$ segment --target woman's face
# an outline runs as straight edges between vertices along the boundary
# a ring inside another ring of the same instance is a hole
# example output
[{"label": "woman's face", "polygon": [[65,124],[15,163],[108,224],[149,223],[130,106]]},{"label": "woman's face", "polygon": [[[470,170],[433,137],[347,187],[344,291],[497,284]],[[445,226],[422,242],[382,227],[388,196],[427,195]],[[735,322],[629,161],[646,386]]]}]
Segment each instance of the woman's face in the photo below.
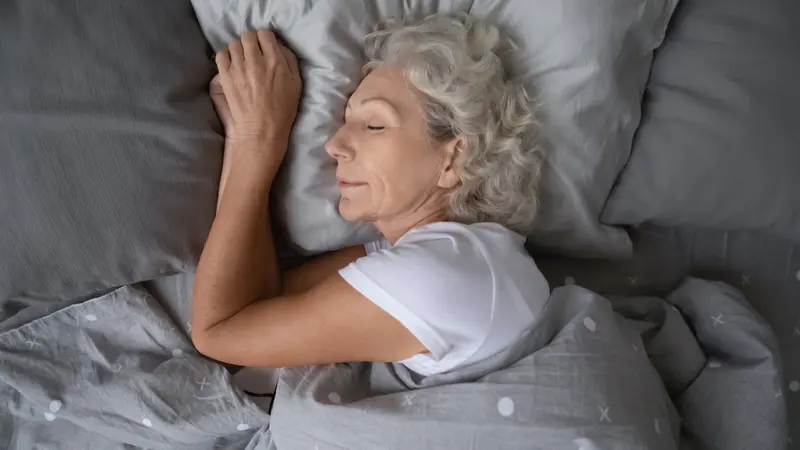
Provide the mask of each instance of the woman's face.
[{"label": "woman's face", "polygon": [[376,68],[365,77],[348,101],[342,126],[326,144],[325,149],[337,162],[337,184],[341,193],[339,212],[346,220],[384,221],[411,217],[426,209],[437,208],[444,210],[444,193],[458,183],[458,177],[453,165],[456,143],[434,143],[428,137],[422,104],[408,85],[401,70],[385,65]]}]

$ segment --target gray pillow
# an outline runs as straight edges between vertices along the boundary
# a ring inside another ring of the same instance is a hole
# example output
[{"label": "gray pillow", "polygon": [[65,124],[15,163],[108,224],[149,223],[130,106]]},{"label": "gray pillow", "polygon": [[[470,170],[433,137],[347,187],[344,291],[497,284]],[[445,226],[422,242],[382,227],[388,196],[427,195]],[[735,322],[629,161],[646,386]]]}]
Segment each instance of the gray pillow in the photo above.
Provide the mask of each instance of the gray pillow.
[{"label": "gray pillow", "polygon": [[337,213],[338,194],[334,181],[334,162],[325,153],[321,145],[335,131],[346,100],[359,81],[363,38],[382,18],[420,19],[431,13],[466,12],[505,27],[519,44],[514,75],[541,97],[541,117],[550,156],[543,175],[543,195],[537,230],[531,239],[541,247],[580,256],[625,257],[631,254],[631,243],[623,229],[601,225],[599,216],[614,182],[628,158],[633,134],[639,123],[641,101],[654,50],[660,44],[677,0],[480,0],[414,0],[402,2],[355,0],[344,2],[282,2],[271,0],[245,0],[237,2],[193,0],[201,25],[212,46],[219,49],[246,29],[276,28],[301,59],[305,89],[291,147],[277,188],[277,205],[290,240],[309,253],[324,251],[376,238],[376,231],[369,225],[345,222]]},{"label": "gray pillow", "polygon": [[0,247],[0,302],[15,298],[60,299],[75,298],[91,292],[192,268],[196,263],[214,215],[222,144],[221,130],[206,89],[213,72],[210,51],[198,25],[189,1],[112,1],[10,0],[0,2]]},{"label": "gray pillow", "polygon": [[632,155],[603,213],[603,220],[615,224],[637,224],[648,221],[666,225],[691,225],[728,229],[751,229],[771,232],[800,242],[800,115],[797,111],[800,99],[800,2],[793,0],[683,0],[665,43],[655,60],[647,91],[643,122],[638,132]]}]

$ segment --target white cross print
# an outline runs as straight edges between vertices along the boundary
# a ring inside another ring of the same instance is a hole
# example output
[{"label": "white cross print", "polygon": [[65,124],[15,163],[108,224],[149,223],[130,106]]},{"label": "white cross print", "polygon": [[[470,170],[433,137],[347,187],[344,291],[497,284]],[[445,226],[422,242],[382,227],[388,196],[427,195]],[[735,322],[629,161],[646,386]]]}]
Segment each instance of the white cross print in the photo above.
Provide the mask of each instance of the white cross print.
[{"label": "white cross print", "polygon": [[598,409],[601,413],[600,422],[606,421],[610,423],[612,422],[609,416],[609,413],[610,407],[604,407],[606,408],[598,407]]},{"label": "white cross print", "polygon": [[751,275],[742,275],[742,284],[745,285],[749,285],[750,283],[750,281]]},{"label": "white cross print", "polygon": [[204,390],[205,387],[210,385],[212,383],[207,382],[207,380],[205,376],[204,376],[200,382],[196,382],[200,387],[201,392],[203,390]]},{"label": "white cross print", "polygon": [[187,322],[187,328],[186,326],[187,332],[191,333],[192,331],[192,326],[191,322]]},{"label": "white cross print", "polygon": [[412,400],[415,398],[416,394],[412,394],[410,395],[404,394],[404,397],[403,406],[411,406],[412,404]]},{"label": "white cross print", "polygon": [[793,335],[796,336],[800,336],[800,327],[794,327],[793,331]]},{"label": "white cross print", "polygon": [[298,372],[299,370],[301,374],[301,382],[298,384],[302,384],[306,382],[311,370],[304,371],[300,371],[298,368]]},{"label": "white cross print", "polygon": [[774,396],[775,398],[779,398],[783,396],[783,393],[781,389],[777,390]]},{"label": "white cross print", "polygon": [[301,380],[296,386],[293,390],[293,394],[294,392],[295,394],[302,384],[306,382],[308,377],[311,370],[303,371],[301,369],[297,368],[293,368],[289,369],[285,368],[280,371],[289,370],[296,371],[300,372],[302,377]]},{"label": "white cross print", "polygon": [[32,350],[35,347],[41,345],[37,340],[27,340],[27,338],[24,342],[28,344],[30,349]]},{"label": "white cross print", "polygon": [[710,316],[713,322],[713,326],[715,327],[719,324],[723,324],[727,323],[722,320],[723,314],[719,314],[718,316]]},{"label": "white cross print", "polygon": [[638,277],[628,277],[629,281],[631,286],[633,286],[637,285],[638,281]]}]

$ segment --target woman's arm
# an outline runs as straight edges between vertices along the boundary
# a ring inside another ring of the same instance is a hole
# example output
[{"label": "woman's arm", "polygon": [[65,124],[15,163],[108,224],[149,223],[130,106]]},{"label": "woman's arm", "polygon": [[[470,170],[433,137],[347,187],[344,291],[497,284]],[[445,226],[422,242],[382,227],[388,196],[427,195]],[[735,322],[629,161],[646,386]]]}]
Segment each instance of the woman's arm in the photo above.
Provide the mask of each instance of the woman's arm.
[{"label": "woman's arm", "polygon": [[[257,156],[238,155],[232,160],[231,175],[220,201],[217,215],[202,253],[195,280],[192,307],[193,337],[232,316],[257,299],[273,297],[281,293],[281,278],[277,264],[271,231],[269,212],[269,192],[274,175]],[[245,155],[256,155],[249,146],[257,146],[259,143],[243,140],[230,150],[241,151]],[[285,145],[278,142],[264,145]]]},{"label": "woman's arm", "polygon": [[393,361],[405,359],[425,350],[424,346],[399,322],[347,284],[338,274],[338,270],[366,253],[363,246],[355,246],[329,254],[287,273],[282,287],[269,227],[268,198],[272,175],[259,159],[237,158],[231,167],[230,177],[198,268],[192,305],[192,339],[198,351],[214,359],[232,364],[280,367],[353,361]]},{"label": "woman's arm", "polygon": [[354,289],[339,276],[338,270],[366,253],[363,246],[351,247],[322,257],[288,273],[280,296],[280,279],[269,227],[268,198],[272,176],[264,176],[263,161],[256,159],[235,159],[230,177],[198,268],[192,305],[192,339],[198,351],[214,359],[232,364],[280,367],[353,361],[399,361],[426,350],[423,345],[399,322]]},{"label": "woman's arm", "polygon": [[[268,205],[270,180],[259,167],[259,162],[232,158],[228,163],[228,182],[220,195],[218,211],[202,255],[196,278],[192,320],[195,333],[222,318],[229,317],[257,299],[271,298],[281,294],[286,295],[304,293],[344,267],[367,254],[363,245],[349,247],[323,255],[295,268],[283,272],[279,271],[272,238]],[[225,303],[211,300],[215,298],[230,298]],[[231,146],[227,151],[231,152],[245,150]],[[248,143],[233,143],[240,147]]]},{"label": "woman's arm", "polygon": [[300,92],[300,82],[296,58],[278,43],[272,32],[245,33],[240,41],[233,41],[226,50],[217,55],[216,61],[220,71],[219,80],[223,90],[231,123],[226,141],[226,182],[221,191],[217,214],[198,266],[192,305],[193,329],[201,332],[232,316],[257,299],[273,297],[281,292],[281,279],[277,264],[270,226],[269,207],[269,194],[274,177],[285,153],[292,124],[295,118]]},{"label": "woman's arm", "polygon": [[304,293],[264,299],[251,303],[235,315],[200,333],[193,330],[192,337],[199,352],[218,361],[246,366],[289,367],[305,365],[337,363],[355,361],[400,361],[427,350],[407,328],[349,285],[337,272]]},{"label": "woman's arm", "polygon": [[279,45],[270,32],[247,33],[217,57],[221,81],[234,123],[225,148],[229,153],[227,181],[221,194],[218,210],[198,267],[192,302],[193,341],[200,352],[218,360],[235,364],[281,367],[310,364],[351,361],[386,361],[403,359],[426,350],[405,327],[350,286],[335,272],[365,253],[363,247],[354,247],[327,256],[287,275],[284,287],[277,264],[270,227],[269,196],[272,183],[285,151],[299,96],[299,78],[294,57]]}]

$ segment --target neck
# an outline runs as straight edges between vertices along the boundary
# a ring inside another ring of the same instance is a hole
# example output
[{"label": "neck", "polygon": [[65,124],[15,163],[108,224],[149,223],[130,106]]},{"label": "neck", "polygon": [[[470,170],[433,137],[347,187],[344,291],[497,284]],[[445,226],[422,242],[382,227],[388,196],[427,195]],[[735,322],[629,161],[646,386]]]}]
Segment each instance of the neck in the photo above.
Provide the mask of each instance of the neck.
[{"label": "neck", "polygon": [[429,211],[427,212],[419,211],[415,214],[404,217],[398,217],[386,220],[379,220],[374,223],[389,242],[393,245],[405,234],[410,230],[421,227],[428,224],[448,220],[443,211]]}]

